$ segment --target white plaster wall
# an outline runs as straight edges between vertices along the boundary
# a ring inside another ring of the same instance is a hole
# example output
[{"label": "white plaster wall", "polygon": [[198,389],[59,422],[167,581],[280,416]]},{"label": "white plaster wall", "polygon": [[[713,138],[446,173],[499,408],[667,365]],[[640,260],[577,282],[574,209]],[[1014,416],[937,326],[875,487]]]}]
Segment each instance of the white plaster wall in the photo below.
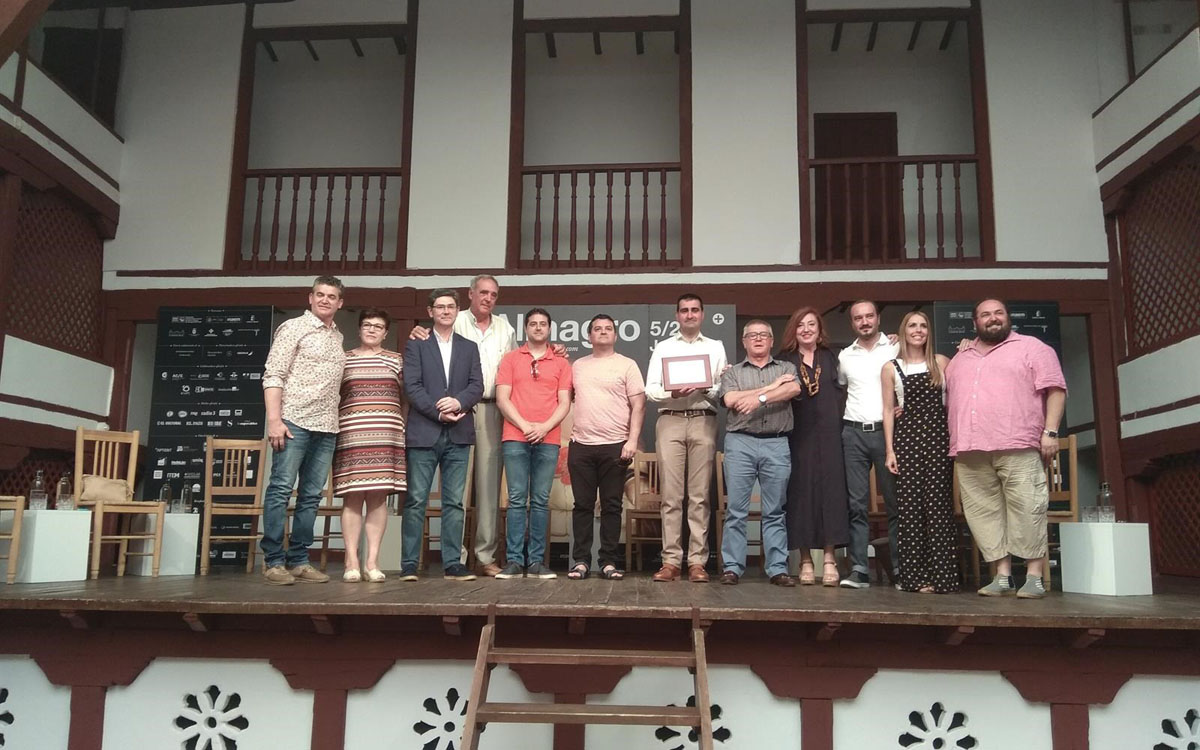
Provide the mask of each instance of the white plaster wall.
[{"label": "white plaster wall", "polygon": [[571,0],[567,2],[560,0],[527,0],[524,4],[524,18],[529,19],[552,18],[597,17],[664,15],[677,15],[679,11],[679,0]]},{"label": "white plaster wall", "polygon": [[18,57],[15,55],[10,55],[0,67],[0,95],[12,100],[15,92],[16,73],[18,65]]},{"label": "white plaster wall", "polygon": [[291,2],[263,4],[255,7],[254,27],[385,23],[405,23],[407,15],[407,0],[297,0]]},{"label": "white plaster wall", "polygon": [[1178,401],[1200,394],[1200,370],[1195,366],[1200,360],[1200,336],[1196,336],[1121,364],[1118,369],[1122,413],[1126,414]]},{"label": "white plaster wall", "polygon": [[[1200,692],[1200,681],[1193,677],[1144,676],[1135,675],[1119,690],[1111,704],[1089,706],[1089,747],[1093,750],[1124,750],[1141,747],[1148,748],[1164,747],[1181,750],[1193,747],[1200,736],[1200,725],[1195,716],[1200,707],[1197,696]],[[1169,723],[1171,731],[1167,733],[1165,723]]]},{"label": "white plaster wall", "polygon": [[68,745],[69,724],[71,688],[52,685],[33,659],[25,656],[3,655],[0,659],[0,690],[6,691],[4,700],[0,702],[0,715],[7,714],[7,720],[0,722],[0,734],[5,748],[37,748],[41,750],[65,750]]},{"label": "white plaster wall", "polygon": [[986,0],[982,4],[996,223],[996,258],[1001,261],[1106,261],[1107,253],[1091,139],[1091,113],[1099,103],[1091,0],[1061,0],[1051,3],[1034,0]]},{"label": "white plaster wall", "polygon": [[721,0],[696,0],[692,5],[693,70],[693,262],[698,265],[724,265],[796,263],[799,255],[798,171],[795,27],[795,4],[787,0],[760,0],[734,3]]},{"label": "white plaster wall", "polygon": [[27,398],[97,414],[108,414],[114,370],[106,365],[23,340],[10,335],[4,337],[4,355],[0,372],[0,393]]},{"label": "white plaster wall", "polygon": [[24,97],[22,103],[22,108],[70,144],[112,178],[116,179],[119,173],[122,159],[122,142],[80,105],[55,82],[34,65],[27,65]]},{"label": "white plaster wall", "polygon": [[1097,56],[1098,95],[1101,102],[1107,100],[1129,81],[1126,61],[1124,24],[1122,2],[1107,0],[1098,0],[1095,5],[1095,29]]},{"label": "white plaster wall", "polygon": [[512,4],[503,2],[481,3],[464,0],[443,0],[421,6],[415,84],[408,265],[413,268],[433,267],[494,268],[504,266],[511,101]]},{"label": "white plaster wall", "polygon": [[126,32],[122,73],[117,102],[117,128],[126,139],[121,172],[122,212],[117,237],[106,245],[105,270],[168,268],[218,268],[222,266],[244,8],[240,6],[213,7],[131,12]]}]

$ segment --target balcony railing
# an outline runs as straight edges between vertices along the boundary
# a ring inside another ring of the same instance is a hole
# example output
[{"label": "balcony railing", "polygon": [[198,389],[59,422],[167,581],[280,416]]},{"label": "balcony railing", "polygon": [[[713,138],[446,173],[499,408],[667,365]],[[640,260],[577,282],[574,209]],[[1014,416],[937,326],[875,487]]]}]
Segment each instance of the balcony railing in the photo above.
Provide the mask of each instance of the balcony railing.
[{"label": "balcony railing", "polygon": [[307,169],[251,169],[246,171],[242,242],[238,263],[239,269],[279,271],[323,271],[383,270],[396,268],[400,200],[403,187],[402,170],[398,168],[311,168]]},{"label": "balcony railing", "polygon": [[531,166],[522,169],[522,214],[520,268],[609,268],[671,266],[680,264],[680,163],[591,164]]},{"label": "balcony railing", "polygon": [[809,160],[811,197],[810,252],[803,262],[813,264],[856,264],[875,265],[980,260],[980,217],[991,208],[980,203],[977,181],[977,158],[971,154]]}]

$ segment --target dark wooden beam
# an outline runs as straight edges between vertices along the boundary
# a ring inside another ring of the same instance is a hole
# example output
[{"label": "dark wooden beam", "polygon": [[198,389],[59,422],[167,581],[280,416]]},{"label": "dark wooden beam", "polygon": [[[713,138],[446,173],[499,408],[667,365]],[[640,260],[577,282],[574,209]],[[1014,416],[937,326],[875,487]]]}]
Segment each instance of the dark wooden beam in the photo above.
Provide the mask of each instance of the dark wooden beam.
[{"label": "dark wooden beam", "polygon": [[1130,5],[1130,0],[1121,0],[1122,4],[1122,12],[1126,67],[1129,81],[1132,82],[1137,76],[1137,70],[1133,47],[1131,10]]},{"label": "dark wooden beam", "polygon": [[833,39],[831,45],[831,51],[838,51],[840,44],[843,28],[843,22],[839,22],[835,24]]},{"label": "dark wooden beam", "polygon": [[0,62],[6,60],[23,42],[41,17],[50,7],[52,0],[4,0],[0,5]]},{"label": "dark wooden beam", "polygon": [[262,43],[265,51],[271,61],[274,63],[278,63],[278,57],[271,42],[264,40]]},{"label": "dark wooden beam", "polygon": [[799,263],[805,263],[810,259],[812,239],[811,233],[812,217],[810,209],[811,199],[811,190],[809,176],[809,105],[808,101],[809,79],[808,43],[807,4],[806,0],[796,0],[795,13],[797,104],[797,138],[799,161],[799,212],[800,222]]},{"label": "dark wooden beam", "polygon": [[557,53],[555,37],[553,32],[545,32],[545,41],[547,52],[549,58],[557,58]]},{"label": "dark wooden beam", "polygon": [[524,21],[523,0],[513,0],[513,26],[511,80],[509,165],[507,233],[505,266],[509,268],[518,267],[520,260],[521,240],[522,192],[523,188],[521,171],[524,164],[525,89],[526,31],[530,22]]},{"label": "dark wooden beam", "polygon": [[406,268],[410,202],[411,192],[407,177],[411,175],[416,55],[417,55],[417,36],[419,21],[419,1],[413,0],[407,4],[407,14],[403,37],[398,39],[398,51],[405,56],[404,84],[402,126],[401,166],[406,182],[402,185],[398,210],[396,262],[398,268]]},{"label": "dark wooden beam", "polygon": [[644,31],[637,31],[635,34],[635,46],[636,54],[641,55],[645,54]]},{"label": "dark wooden beam", "polygon": [[1102,628],[1090,628],[1080,631],[1072,640],[1071,647],[1075,649],[1083,649],[1088,647],[1103,639],[1107,631]]},{"label": "dark wooden beam", "polygon": [[600,35],[600,31],[593,31],[592,34],[594,54],[597,55],[602,55],[602,49]]},{"label": "dark wooden beam", "polygon": [[674,52],[677,56],[680,52],[680,34],[678,30],[676,30],[673,35],[673,46]]},{"label": "dark wooden beam", "polygon": [[919,36],[923,22],[919,20],[914,22],[907,48],[908,51],[912,51],[915,49]]},{"label": "dark wooden beam", "polygon": [[947,630],[942,640],[945,645],[952,646],[956,646],[960,645],[971,635],[975,632],[974,626],[958,626]]},{"label": "dark wooden beam", "polygon": [[407,53],[407,44],[404,36],[397,36],[392,38],[398,54],[402,56]]},{"label": "dark wooden beam", "polygon": [[866,51],[871,52],[873,51],[876,43],[879,22],[872,22],[869,33]]},{"label": "dark wooden beam", "polygon": [[208,620],[208,617],[192,612],[186,612],[181,616],[184,621],[193,632],[208,632],[212,630],[211,624]]},{"label": "dark wooden beam", "polygon": [[319,57],[311,41],[306,38],[303,42],[308,51],[312,57],[313,61],[319,61]]},{"label": "dark wooden beam", "polygon": [[956,20],[951,20],[946,23],[945,30],[940,42],[939,47],[939,51],[945,51],[948,47],[950,43],[955,26],[957,22]]},{"label": "dark wooden beam", "polygon": [[256,59],[256,41],[253,24],[254,5],[247,5],[243,21],[243,34],[239,72],[232,148],[229,198],[226,214],[225,250],[223,268],[227,270],[236,269],[242,252],[244,204],[246,191],[245,172],[248,166],[249,139]]},{"label": "dark wooden beam", "polygon": [[665,16],[619,17],[598,17],[518,20],[526,33],[595,33],[599,32],[618,33],[625,33],[641,31],[674,31],[679,29],[679,16]]},{"label": "dark wooden beam", "polygon": [[358,39],[352,38],[349,40],[355,53],[357,57],[362,58],[365,56],[362,48]]}]

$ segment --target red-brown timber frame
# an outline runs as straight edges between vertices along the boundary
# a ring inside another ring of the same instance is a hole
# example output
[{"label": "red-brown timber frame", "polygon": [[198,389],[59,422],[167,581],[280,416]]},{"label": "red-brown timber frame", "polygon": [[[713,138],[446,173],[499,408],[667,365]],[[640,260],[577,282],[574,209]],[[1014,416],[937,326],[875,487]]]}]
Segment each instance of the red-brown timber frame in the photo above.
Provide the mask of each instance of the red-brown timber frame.
[{"label": "red-brown timber frame", "polygon": [[[679,16],[603,17],[540,19],[524,19],[524,0],[513,0],[510,151],[506,253],[506,269],[520,268],[522,210],[525,124],[526,66],[527,34],[539,34],[596,32],[623,33],[675,31],[679,42],[679,153],[680,175],[680,254],[679,267],[689,268],[692,264],[692,111],[691,0],[679,0]],[[626,268],[616,269],[626,273]]]}]

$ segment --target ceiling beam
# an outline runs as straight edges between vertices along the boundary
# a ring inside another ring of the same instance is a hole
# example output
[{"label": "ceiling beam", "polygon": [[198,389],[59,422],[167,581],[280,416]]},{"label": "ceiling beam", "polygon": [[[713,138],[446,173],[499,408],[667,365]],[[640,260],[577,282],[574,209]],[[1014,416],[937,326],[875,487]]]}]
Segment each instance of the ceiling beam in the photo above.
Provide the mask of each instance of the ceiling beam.
[{"label": "ceiling beam", "polygon": [[407,52],[407,44],[405,36],[394,36],[392,38],[398,55],[404,56]]},{"label": "ceiling beam", "polygon": [[878,21],[872,22],[869,33],[866,51],[871,52],[874,50],[876,42],[879,25]]},{"label": "ceiling beam", "polygon": [[597,55],[602,55],[602,49],[600,35],[600,31],[593,31],[592,33],[594,54]]},{"label": "ceiling beam", "polygon": [[362,58],[365,56],[362,48],[358,40],[354,38],[352,38],[349,40],[352,46],[357,57]]},{"label": "ceiling beam", "polygon": [[22,43],[51,4],[52,0],[3,0],[0,4],[0,62],[6,60]]},{"label": "ceiling beam", "polygon": [[271,61],[274,63],[278,63],[278,56],[271,42],[269,41],[263,41],[262,43],[265,51]]},{"label": "ceiling beam", "polygon": [[306,38],[303,42],[308,51],[312,57],[313,61],[319,61],[319,57],[311,41]]},{"label": "ceiling beam", "polygon": [[553,58],[557,57],[556,41],[553,32],[545,32],[545,41],[548,57]]},{"label": "ceiling beam", "polygon": [[843,27],[843,23],[838,21],[835,25],[833,38],[831,46],[831,51],[835,52],[839,50]]},{"label": "ceiling beam", "polygon": [[915,49],[920,33],[923,22],[919,20],[914,22],[907,48],[908,51],[912,51]]},{"label": "ceiling beam", "polygon": [[645,52],[644,31],[637,31],[635,34],[635,44],[636,54],[643,55]]},{"label": "ceiling beam", "polygon": [[955,26],[957,22],[954,19],[947,22],[946,27],[939,46],[939,51],[945,51],[948,47],[950,43]]}]

